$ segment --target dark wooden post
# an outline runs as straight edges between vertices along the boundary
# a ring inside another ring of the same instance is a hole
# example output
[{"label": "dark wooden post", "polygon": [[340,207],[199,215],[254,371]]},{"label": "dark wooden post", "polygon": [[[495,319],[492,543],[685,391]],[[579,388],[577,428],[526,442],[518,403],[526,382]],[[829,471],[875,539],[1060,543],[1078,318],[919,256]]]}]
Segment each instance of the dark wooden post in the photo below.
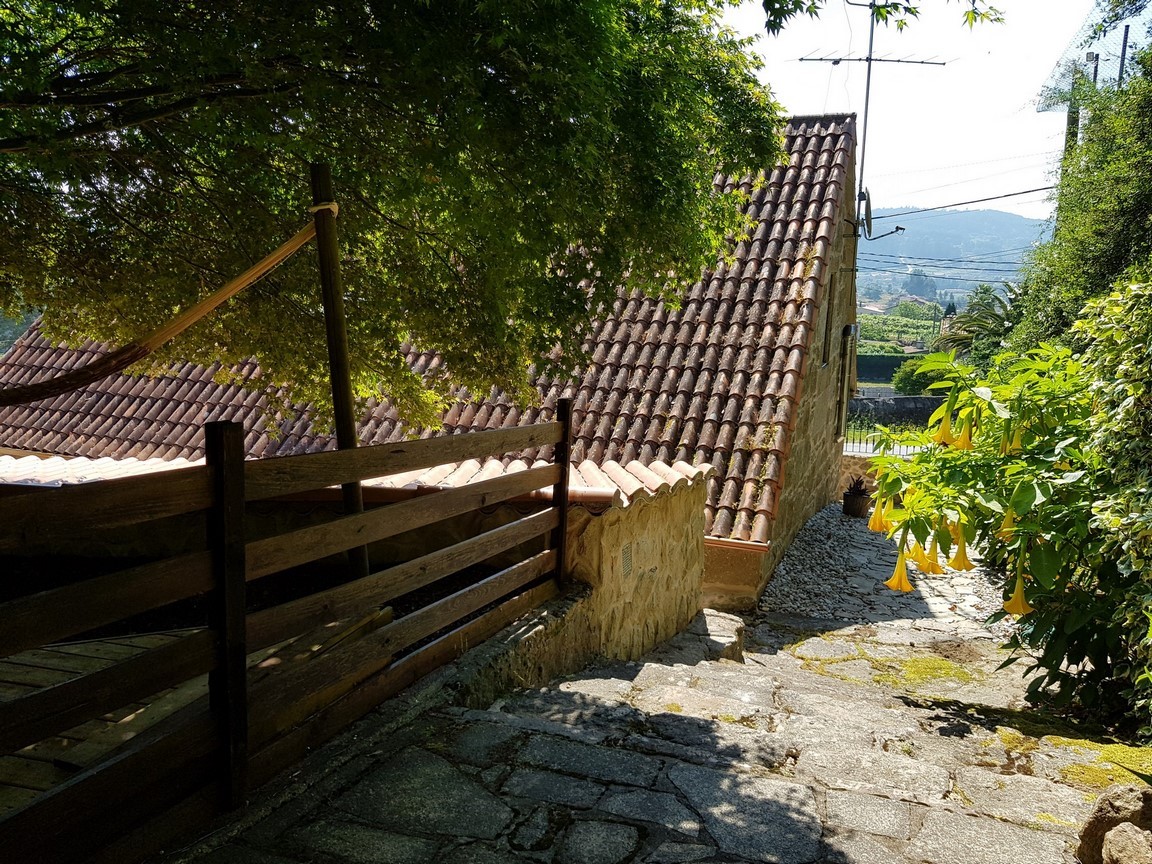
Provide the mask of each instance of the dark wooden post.
[{"label": "dark wooden post", "polygon": [[[342,283],[333,184],[330,167],[325,164],[312,164],[310,172],[324,314],[336,435],[338,449],[354,449],[358,444]],[[349,514],[363,512],[363,498],[360,482],[343,484],[344,511]],[[369,573],[366,547],[357,547],[349,550],[349,561],[353,578],[361,578]]]},{"label": "dark wooden post", "polygon": [[216,584],[210,600],[209,625],[217,635],[217,664],[209,676],[210,707],[218,722],[222,753],[221,801],[225,809],[234,809],[245,803],[248,748],[248,717],[246,655],[246,603],[244,501],[244,449],[242,424],[230,422],[212,422],[205,425],[206,462],[213,471],[213,504],[208,515],[208,535]]},{"label": "dark wooden post", "polygon": [[560,398],[557,403],[555,418],[562,426],[561,437],[554,447],[554,461],[561,469],[560,478],[553,488],[553,506],[558,509],[559,523],[554,532],[551,546],[557,552],[557,578],[563,580],[567,573],[567,531],[569,504],[569,465],[572,435],[572,400],[568,398]]}]

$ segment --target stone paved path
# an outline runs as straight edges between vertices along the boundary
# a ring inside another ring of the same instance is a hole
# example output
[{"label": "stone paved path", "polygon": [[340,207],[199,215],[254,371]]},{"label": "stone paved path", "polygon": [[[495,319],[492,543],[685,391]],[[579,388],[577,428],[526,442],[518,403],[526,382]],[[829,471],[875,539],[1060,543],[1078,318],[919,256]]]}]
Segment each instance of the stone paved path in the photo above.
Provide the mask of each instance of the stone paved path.
[{"label": "stone paved path", "polygon": [[967,575],[936,577],[905,598],[877,587],[895,560],[890,543],[826,509],[802,533],[759,615],[747,620],[716,614],[698,617],[692,628],[640,662],[602,665],[538,691],[515,693],[483,710],[449,709],[421,716],[399,735],[384,736],[314,783],[305,777],[282,803],[178,859],[213,864],[289,864],[293,862],[420,864],[599,864],[700,862],[802,864],[1053,864],[1074,860],[1067,850],[1095,797],[1093,785],[1124,774],[1097,745],[1051,737],[1024,705],[1019,667],[994,672],[1002,658],[995,639],[975,621],[993,599]]}]

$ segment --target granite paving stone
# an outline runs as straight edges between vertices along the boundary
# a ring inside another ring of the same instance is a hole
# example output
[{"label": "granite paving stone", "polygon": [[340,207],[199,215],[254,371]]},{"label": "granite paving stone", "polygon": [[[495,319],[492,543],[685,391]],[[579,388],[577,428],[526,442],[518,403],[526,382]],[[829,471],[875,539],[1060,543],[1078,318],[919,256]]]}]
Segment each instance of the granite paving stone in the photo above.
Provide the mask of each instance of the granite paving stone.
[{"label": "granite paving stone", "polygon": [[672,842],[664,842],[654,850],[645,860],[646,864],[683,864],[711,857],[716,851],[715,847],[706,845]]},{"label": "granite paving stone", "polygon": [[640,833],[635,827],[613,822],[579,821],[569,828],[557,850],[556,857],[557,864],[620,864],[632,856],[640,841]]},{"label": "granite paving stone", "polygon": [[636,786],[648,786],[654,781],[661,768],[660,760],[622,750],[590,745],[557,738],[534,735],[518,753],[519,760],[529,764],[593,779]]},{"label": "granite paving stone", "polygon": [[504,794],[585,809],[593,807],[605,791],[605,787],[584,779],[571,777],[553,772],[530,769],[518,769],[509,778],[504,787]]},{"label": "granite paving stone", "polygon": [[668,773],[672,781],[702,817],[710,834],[724,852],[774,864],[807,864],[815,860],[820,845],[821,825],[815,795],[809,786],[770,778],[723,771],[691,765],[675,764]]},{"label": "granite paving stone", "polygon": [[870,795],[830,790],[826,796],[826,807],[827,821],[830,825],[898,839],[908,839],[911,832],[911,811],[908,803]]},{"label": "granite paving stone", "polygon": [[434,833],[458,837],[497,838],[513,818],[513,811],[481,785],[468,777],[445,759],[417,748],[409,748],[364,778],[334,802],[337,808],[372,824],[406,833]]},{"label": "granite paving stone", "polygon": [[331,855],[349,864],[378,864],[383,861],[393,864],[424,864],[435,859],[436,854],[442,844],[435,840],[398,834],[359,824],[324,819],[311,824],[290,834],[286,844],[289,848],[302,851],[310,858],[317,854]]},{"label": "granite paving stone", "polygon": [[694,837],[698,834],[701,826],[699,818],[673,795],[665,793],[641,790],[611,792],[599,805],[599,810],[632,820],[657,823],[675,832]]},{"label": "granite paving stone", "polygon": [[913,860],[927,864],[1021,864],[1025,862],[1063,862],[1067,843],[1064,838],[1047,832],[1010,825],[994,819],[936,810],[928,813],[919,832],[907,851],[907,856]]}]

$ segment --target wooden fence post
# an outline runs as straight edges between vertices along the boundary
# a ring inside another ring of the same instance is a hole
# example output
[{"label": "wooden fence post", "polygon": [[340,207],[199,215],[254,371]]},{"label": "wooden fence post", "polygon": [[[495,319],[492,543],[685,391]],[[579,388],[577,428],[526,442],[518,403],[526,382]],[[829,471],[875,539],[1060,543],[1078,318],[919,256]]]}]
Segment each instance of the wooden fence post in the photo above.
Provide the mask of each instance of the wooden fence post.
[{"label": "wooden fence post", "polygon": [[[327,342],[335,428],[338,450],[357,448],[358,440],[351,378],[350,361],[336,223],[336,209],[330,165],[313,163],[310,167],[314,217]],[[363,496],[360,482],[351,482],[342,485],[345,514],[363,513]],[[369,571],[366,547],[355,547],[347,551],[353,578],[366,577]]]},{"label": "wooden fence post", "polygon": [[213,563],[215,588],[210,598],[209,625],[217,636],[217,664],[209,674],[209,707],[217,718],[221,747],[221,801],[225,809],[234,809],[245,803],[248,750],[248,713],[246,655],[246,610],[244,494],[244,445],[242,424],[230,422],[212,422],[205,425],[206,462],[213,472],[213,503],[208,513],[208,537]]},{"label": "wooden fence post", "polygon": [[557,579],[564,580],[567,574],[567,532],[569,501],[569,467],[572,433],[572,398],[560,398],[557,403],[555,418],[562,426],[561,439],[554,446],[554,461],[561,469],[560,478],[553,488],[553,506],[558,509],[558,525],[554,532],[551,546],[557,552]]}]

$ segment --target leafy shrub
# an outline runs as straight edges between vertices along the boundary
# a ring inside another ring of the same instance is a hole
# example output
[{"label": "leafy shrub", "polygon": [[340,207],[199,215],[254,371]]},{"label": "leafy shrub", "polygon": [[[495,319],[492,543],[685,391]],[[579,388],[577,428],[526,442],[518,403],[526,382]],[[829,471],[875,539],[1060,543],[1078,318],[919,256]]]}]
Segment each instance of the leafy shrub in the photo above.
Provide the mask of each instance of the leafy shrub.
[{"label": "leafy shrub", "polygon": [[[1020,616],[1018,633],[1009,643],[1015,658],[1032,658],[1032,694],[1050,690],[1057,704],[1073,703],[1115,717],[1136,714],[1145,734],[1152,733],[1152,458],[1152,285],[1124,285],[1122,289],[1089,305],[1075,329],[1087,348],[1082,356],[1046,343],[1024,355],[999,354],[985,375],[951,355],[932,354],[918,365],[921,373],[942,373],[951,386],[948,401],[932,417],[932,432],[882,432],[879,444],[886,454],[900,444],[922,447],[908,460],[884,454],[874,459],[880,504],[892,533],[929,569],[937,564],[936,553],[953,554],[952,566],[966,567],[966,545],[978,544],[985,560],[1003,578],[1006,611]],[[905,587],[898,573],[890,584]]]},{"label": "leafy shrub", "polygon": [[922,395],[934,384],[945,379],[947,374],[946,370],[926,370],[922,369],[924,358],[910,358],[898,367],[893,374],[892,385],[896,393],[909,396]]}]

